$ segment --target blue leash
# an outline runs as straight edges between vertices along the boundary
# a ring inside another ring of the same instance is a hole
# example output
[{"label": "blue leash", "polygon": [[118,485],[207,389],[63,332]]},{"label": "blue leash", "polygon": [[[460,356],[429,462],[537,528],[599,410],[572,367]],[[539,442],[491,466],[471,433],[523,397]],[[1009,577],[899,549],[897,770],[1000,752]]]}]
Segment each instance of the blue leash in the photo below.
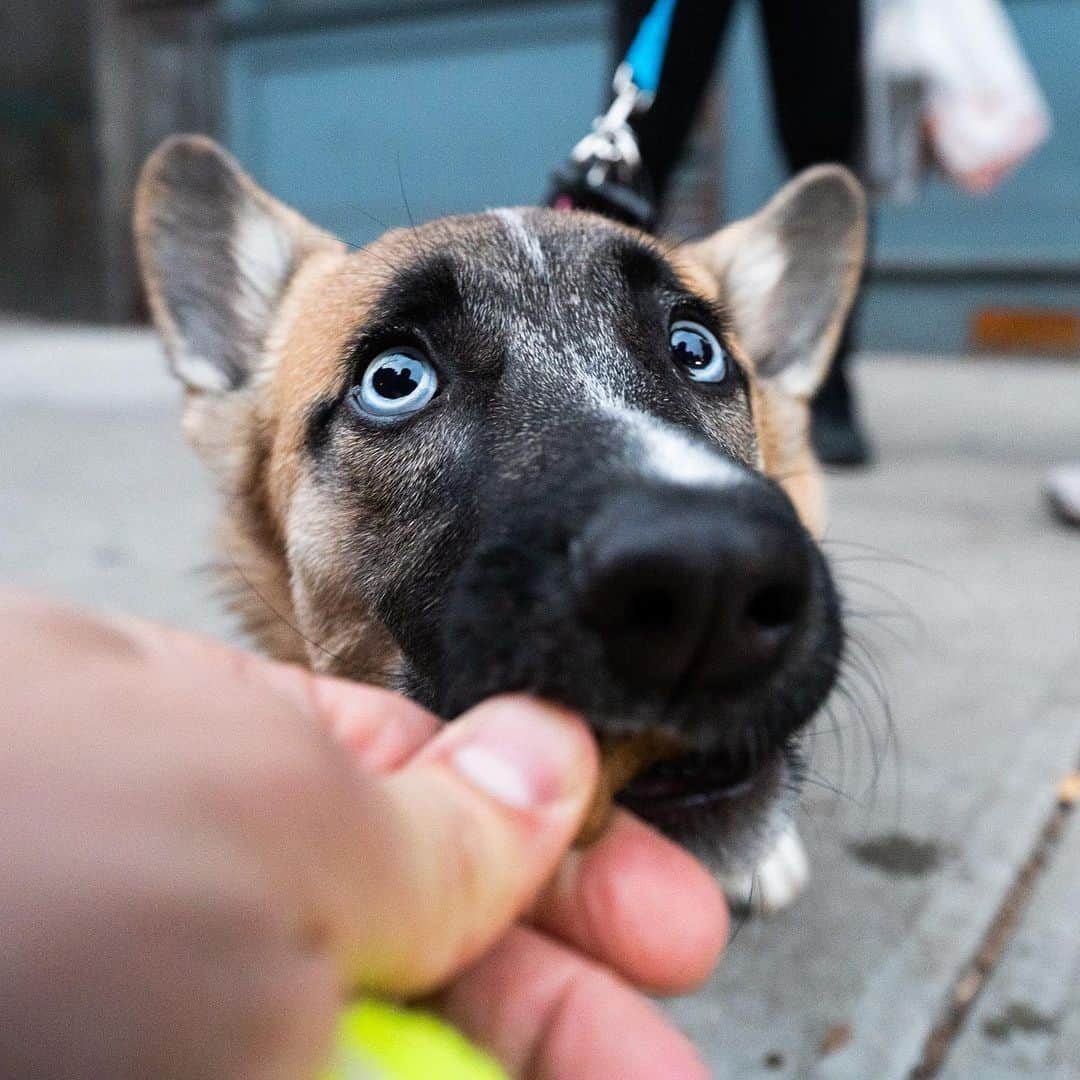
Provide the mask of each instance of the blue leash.
[{"label": "blue leash", "polygon": [[677,0],[657,0],[643,20],[625,57],[624,64],[628,70],[631,82],[644,94],[649,95],[650,103],[658,88],[662,72]]}]

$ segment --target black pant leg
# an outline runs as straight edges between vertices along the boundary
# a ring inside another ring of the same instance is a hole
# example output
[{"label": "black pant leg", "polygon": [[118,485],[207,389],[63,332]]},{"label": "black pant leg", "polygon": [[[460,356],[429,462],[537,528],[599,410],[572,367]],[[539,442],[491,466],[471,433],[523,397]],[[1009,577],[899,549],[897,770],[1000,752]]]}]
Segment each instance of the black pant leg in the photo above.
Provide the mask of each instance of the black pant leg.
[{"label": "black pant leg", "polygon": [[838,162],[854,166],[858,152],[862,122],[863,101],[861,8],[859,0],[761,0],[761,5],[778,130],[790,170],[796,172],[816,163]]},{"label": "black pant leg", "polygon": [[[825,161],[857,166],[863,121],[862,21],[860,0],[761,0],[777,127],[789,167],[794,172]],[[819,393],[817,403],[839,415],[850,415],[852,404],[847,369],[853,343],[854,309],[845,327],[830,374]]]},{"label": "black pant leg", "polygon": [[[632,119],[631,124],[636,134],[657,202],[662,203],[670,178],[686,144],[688,135],[699,113],[702,99],[716,66],[720,43],[728,22],[734,0],[679,0],[674,14],[665,63],[654,103],[649,111]],[[616,64],[623,59],[643,18],[652,6],[652,0],[618,0],[615,12]]]}]

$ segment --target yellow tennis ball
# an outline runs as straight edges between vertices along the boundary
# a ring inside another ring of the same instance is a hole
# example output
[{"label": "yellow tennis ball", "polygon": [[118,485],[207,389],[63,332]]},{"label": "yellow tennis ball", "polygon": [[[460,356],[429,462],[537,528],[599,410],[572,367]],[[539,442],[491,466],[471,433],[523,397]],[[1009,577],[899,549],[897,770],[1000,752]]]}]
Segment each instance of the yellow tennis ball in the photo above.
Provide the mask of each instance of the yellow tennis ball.
[{"label": "yellow tennis ball", "polygon": [[320,1080],[509,1080],[508,1075],[494,1060],[473,1046],[456,1029],[429,1013],[400,1007],[376,1000],[367,999],[349,1006],[340,1016],[337,1031],[334,1063]]}]

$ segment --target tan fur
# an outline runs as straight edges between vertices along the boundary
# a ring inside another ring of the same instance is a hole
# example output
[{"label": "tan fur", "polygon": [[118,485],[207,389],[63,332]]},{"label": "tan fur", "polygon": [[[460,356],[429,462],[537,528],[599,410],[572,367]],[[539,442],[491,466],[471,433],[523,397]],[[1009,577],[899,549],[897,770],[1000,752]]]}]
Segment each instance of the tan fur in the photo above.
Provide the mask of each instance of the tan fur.
[{"label": "tan fur", "polygon": [[[390,257],[403,238],[398,234],[383,238],[378,249],[350,255],[340,251],[315,253],[301,266],[284,298],[267,343],[266,383],[242,428],[232,428],[239,443],[261,448],[241,490],[248,491],[224,516],[223,538],[229,558],[226,575],[243,575],[234,594],[234,606],[261,649],[280,659],[303,663],[318,671],[347,672],[356,678],[385,685],[392,683],[398,668],[398,650],[376,619],[353,599],[340,578],[339,565],[331,558],[315,558],[313,574],[289,549],[288,535],[303,536],[305,518],[317,524],[323,538],[347,535],[347,526],[333,505],[304,503],[298,509],[298,492],[302,485],[303,438],[310,405],[335,392],[339,376],[339,360],[355,327],[362,322],[382,285],[381,274],[370,269],[373,258]],[[319,321],[300,318],[303,313],[318,307]],[[279,617],[267,619],[267,608]]]}]

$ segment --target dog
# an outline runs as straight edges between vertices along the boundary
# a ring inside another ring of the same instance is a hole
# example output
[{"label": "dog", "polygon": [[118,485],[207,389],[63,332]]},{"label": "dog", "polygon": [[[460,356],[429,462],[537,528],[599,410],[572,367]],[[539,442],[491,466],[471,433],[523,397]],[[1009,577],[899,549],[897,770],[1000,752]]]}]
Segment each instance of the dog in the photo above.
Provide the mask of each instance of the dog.
[{"label": "dog", "polygon": [[179,136],[160,147],[143,171],[136,197],[136,243],[152,315],[185,393],[183,428],[226,494],[220,537],[243,625],[273,658],[400,690],[446,719],[497,693],[525,690],[579,710],[602,741],[658,730],[677,742],[680,756],[650,766],[620,791],[619,802],[718,867],[732,895],[773,910],[790,902],[806,882],[806,855],[788,817],[800,773],[799,736],[831,691],[843,650],[841,607],[818,537],[824,516],[821,475],[808,441],[809,402],[825,375],[857,285],[865,246],[865,207],[858,181],[839,166],[816,167],[794,179],[758,213],[700,241],[667,248],[650,236],[587,212],[505,208],[392,231],[355,250],[264,193],[223,149],[203,137]]}]

